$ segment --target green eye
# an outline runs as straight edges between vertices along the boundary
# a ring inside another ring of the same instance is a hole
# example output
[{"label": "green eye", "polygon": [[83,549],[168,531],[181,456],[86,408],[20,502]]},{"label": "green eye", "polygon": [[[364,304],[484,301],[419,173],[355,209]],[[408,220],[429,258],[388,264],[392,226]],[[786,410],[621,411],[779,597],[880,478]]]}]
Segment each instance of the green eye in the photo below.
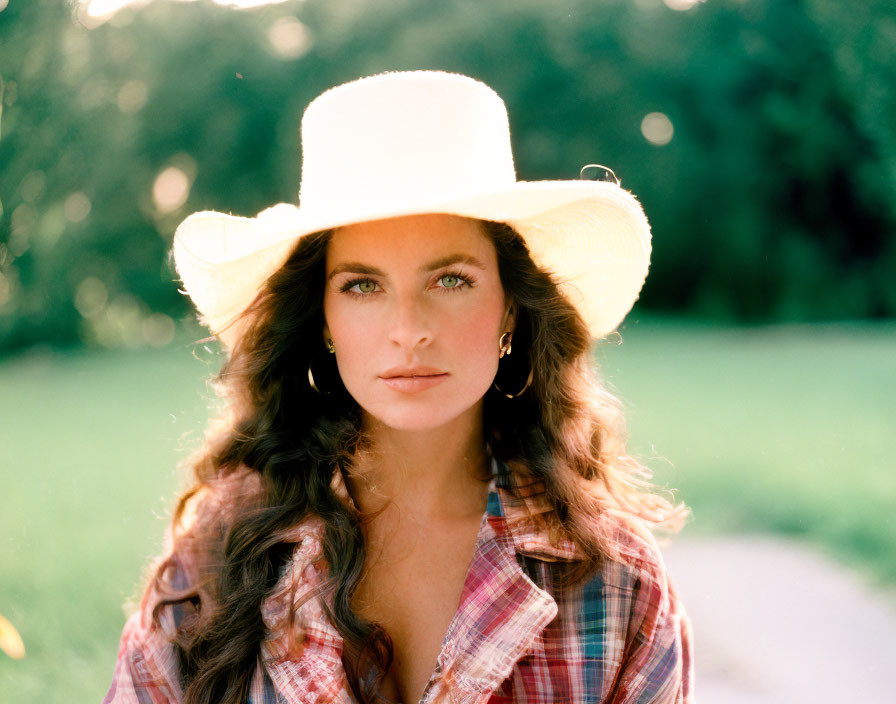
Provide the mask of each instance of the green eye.
[{"label": "green eye", "polygon": [[440,276],[440,280],[446,288],[451,288],[456,287],[459,282],[459,278],[454,275],[448,274],[441,277]]},{"label": "green eye", "polygon": [[369,281],[363,281],[358,283],[359,290],[363,293],[371,293],[375,290],[376,286],[375,282]]}]

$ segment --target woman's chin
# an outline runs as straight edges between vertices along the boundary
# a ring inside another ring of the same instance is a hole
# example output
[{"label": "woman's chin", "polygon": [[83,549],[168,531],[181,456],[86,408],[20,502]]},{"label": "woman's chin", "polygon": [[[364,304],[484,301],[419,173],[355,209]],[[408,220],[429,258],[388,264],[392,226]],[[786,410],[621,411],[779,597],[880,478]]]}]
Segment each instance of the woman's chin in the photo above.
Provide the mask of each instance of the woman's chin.
[{"label": "woman's chin", "polygon": [[469,416],[479,399],[474,399],[468,404],[446,404],[444,399],[425,402],[419,397],[413,400],[409,399],[397,404],[394,399],[387,403],[368,405],[360,404],[375,426],[381,426],[395,431],[410,432],[419,432],[434,431],[461,422],[461,416]]},{"label": "woman's chin", "polygon": [[419,411],[415,412],[396,413],[393,408],[388,414],[373,414],[378,424],[393,431],[412,432],[422,432],[435,430],[442,427],[456,419],[457,415],[447,415],[443,413],[427,413]]}]

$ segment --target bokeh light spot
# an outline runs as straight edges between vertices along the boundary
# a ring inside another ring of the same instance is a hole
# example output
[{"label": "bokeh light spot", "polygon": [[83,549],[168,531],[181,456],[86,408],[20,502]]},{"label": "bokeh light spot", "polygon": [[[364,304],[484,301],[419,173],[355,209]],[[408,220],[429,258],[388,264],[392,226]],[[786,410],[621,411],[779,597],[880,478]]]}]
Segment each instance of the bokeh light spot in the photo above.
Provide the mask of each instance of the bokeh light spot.
[{"label": "bokeh light spot", "polygon": [[142,324],[144,313],[141,309],[141,302],[127,294],[120,294],[103,309],[102,313],[90,320],[94,335],[99,344],[111,348],[139,348],[145,344],[142,329]]},{"label": "bokeh light spot", "polygon": [[[78,0],[78,19],[85,28],[94,29],[109,20],[116,22],[115,18],[120,16],[117,11],[129,6],[137,7],[148,4],[152,0]],[[288,0],[213,0],[216,4],[233,8],[238,10],[249,9],[286,2]],[[0,0],[0,11],[7,4],[8,0]],[[126,23],[130,20],[119,20],[119,26]]]},{"label": "bokeh light spot", "polygon": [[53,247],[65,231],[67,224],[63,206],[59,203],[55,203],[49,207],[45,208],[41,214],[39,221],[35,229],[35,233],[40,244],[44,249],[45,252]]},{"label": "bokeh light spot", "polygon": [[37,213],[28,203],[23,203],[14,209],[11,215],[11,229],[13,233],[29,234],[35,223],[37,218]]},{"label": "bokeh light spot", "polygon": [[267,5],[275,4],[279,4],[288,0],[215,0],[216,4],[232,7],[236,9],[251,9]]},{"label": "bokeh light spot", "polygon": [[161,212],[166,213],[176,210],[186,203],[190,190],[190,181],[186,173],[175,165],[166,168],[158,174],[153,185],[153,198],[156,206]]},{"label": "bokeh light spot", "polygon": [[14,257],[22,256],[30,247],[31,232],[37,219],[37,214],[33,208],[26,203],[22,203],[12,211],[10,222],[10,233],[8,241],[8,251]]},{"label": "bokeh light spot", "polygon": [[29,173],[23,178],[20,187],[20,192],[23,199],[29,203],[34,203],[40,199],[44,192],[46,183],[46,177],[42,171],[37,170]]},{"label": "bokeh light spot", "polygon": [[671,140],[673,136],[674,130],[671,120],[664,113],[658,112],[652,112],[645,116],[641,123],[641,131],[643,136],[651,143],[658,146],[662,146],[668,144]]},{"label": "bokeh light spot", "polygon": [[102,313],[106,305],[108,298],[108,292],[104,284],[98,279],[94,277],[88,277],[79,283],[76,289],[74,301],[75,306],[78,311],[83,317],[88,319],[93,318]]},{"label": "bokeh light spot", "polygon": [[153,313],[146,317],[142,323],[142,332],[144,340],[153,347],[163,347],[169,344],[173,340],[175,332],[175,325],[173,320],[169,316],[162,313]]},{"label": "bokeh light spot", "polygon": [[65,218],[69,223],[78,223],[84,220],[88,215],[91,209],[91,202],[87,196],[82,192],[74,192],[67,197],[64,203],[63,210]]},{"label": "bokeh light spot", "polygon": [[25,657],[25,647],[21,637],[11,623],[4,617],[0,613],[0,649],[13,659],[21,659]]},{"label": "bokeh light spot", "polygon": [[[130,5],[140,5],[147,4],[148,0],[81,0],[80,12],[82,21],[90,19],[98,21],[103,21],[109,18],[119,10]],[[86,21],[88,28],[92,28],[99,23],[95,22]]]},{"label": "bokeh light spot", "polygon": [[307,52],[311,44],[311,34],[305,24],[293,17],[281,17],[270,26],[267,35],[270,46],[275,55],[283,59],[294,59],[298,58]]},{"label": "bokeh light spot", "polygon": [[144,81],[133,79],[124,83],[117,93],[117,103],[119,108],[123,113],[132,114],[137,112],[144,107],[148,98],[148,89]]},{"label": "bokeh light spot", "polygon": [[686,11],[706,0],[663,0],[664,4],[671,9],[677,11]]}]

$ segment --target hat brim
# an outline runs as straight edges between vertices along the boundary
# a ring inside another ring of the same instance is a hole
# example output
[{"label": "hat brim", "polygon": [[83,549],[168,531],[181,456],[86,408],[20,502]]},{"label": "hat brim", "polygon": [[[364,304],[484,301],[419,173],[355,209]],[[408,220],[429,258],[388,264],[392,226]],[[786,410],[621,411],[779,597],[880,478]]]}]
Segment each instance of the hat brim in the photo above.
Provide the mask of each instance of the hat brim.
[{"label": "hat brim", "polygon": [[187,291],[200,313],[205,324],[230,348],[240,333],[234,322],[254,299],[266,279],[283,265],[299,239],[309,234],[361,222],[426,213],[443,213],[508,223],[523,237],[535,262],[550,271],[584,317],[593,337],[600,338],[613,331],[632,307],[646,279],[650,255],[650,228],[637,198],[614,183],[598,181],[537,181],[516,183],[504,189],[429,202],[379,204],[375,207],[341,208],[338,213],[313,213],[289,204],[279,204],[250,219],[207,210],[189,216],[178,226],[174,240],[175,265]]}]

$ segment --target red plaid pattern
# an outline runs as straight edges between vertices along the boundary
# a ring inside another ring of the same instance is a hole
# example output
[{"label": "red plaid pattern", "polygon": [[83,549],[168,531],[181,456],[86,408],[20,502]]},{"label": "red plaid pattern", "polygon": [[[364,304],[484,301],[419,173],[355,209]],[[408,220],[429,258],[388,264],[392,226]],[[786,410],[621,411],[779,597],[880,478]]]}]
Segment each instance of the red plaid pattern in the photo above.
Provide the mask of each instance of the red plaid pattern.
[{"label": "red plaid pattern", "polygon": [[[693,668],[690,624],[667,576],[658,548],[647,531],[628,528],[620,520],[617,537],[625,560],[608,562],[580,586],[562,587],[557,579],[566,563],[582,557],[571,540],[554,544],[532,518],[545,510],[532,491],[518,499],[507,489],[507,467],[495,459],[488,509],[482,520],[474,556],[455,615],[444,638],[436,666],[420,704],[555,704],[560,702],[590,704],[693,704]],[[274,591],[261,607],[268,630],[249,698],[249,704],[355,704],[342,664],[342,638],[326,617],[317,591],[327,571],[321,556],[323,521],[312,517],[287,536],[297,547]],[[103,704],[174,704],[182,701],[175,657],[167,635],[173,627],[173,614],[163,608],[162,628],[151,625],[152,594],[148,592],[140,609],[125,624],[111,687]],[[335,472],[332,487],[343,500],[350,501],[340,472]],[[290,609],[295,611],[290,629]]]}]

